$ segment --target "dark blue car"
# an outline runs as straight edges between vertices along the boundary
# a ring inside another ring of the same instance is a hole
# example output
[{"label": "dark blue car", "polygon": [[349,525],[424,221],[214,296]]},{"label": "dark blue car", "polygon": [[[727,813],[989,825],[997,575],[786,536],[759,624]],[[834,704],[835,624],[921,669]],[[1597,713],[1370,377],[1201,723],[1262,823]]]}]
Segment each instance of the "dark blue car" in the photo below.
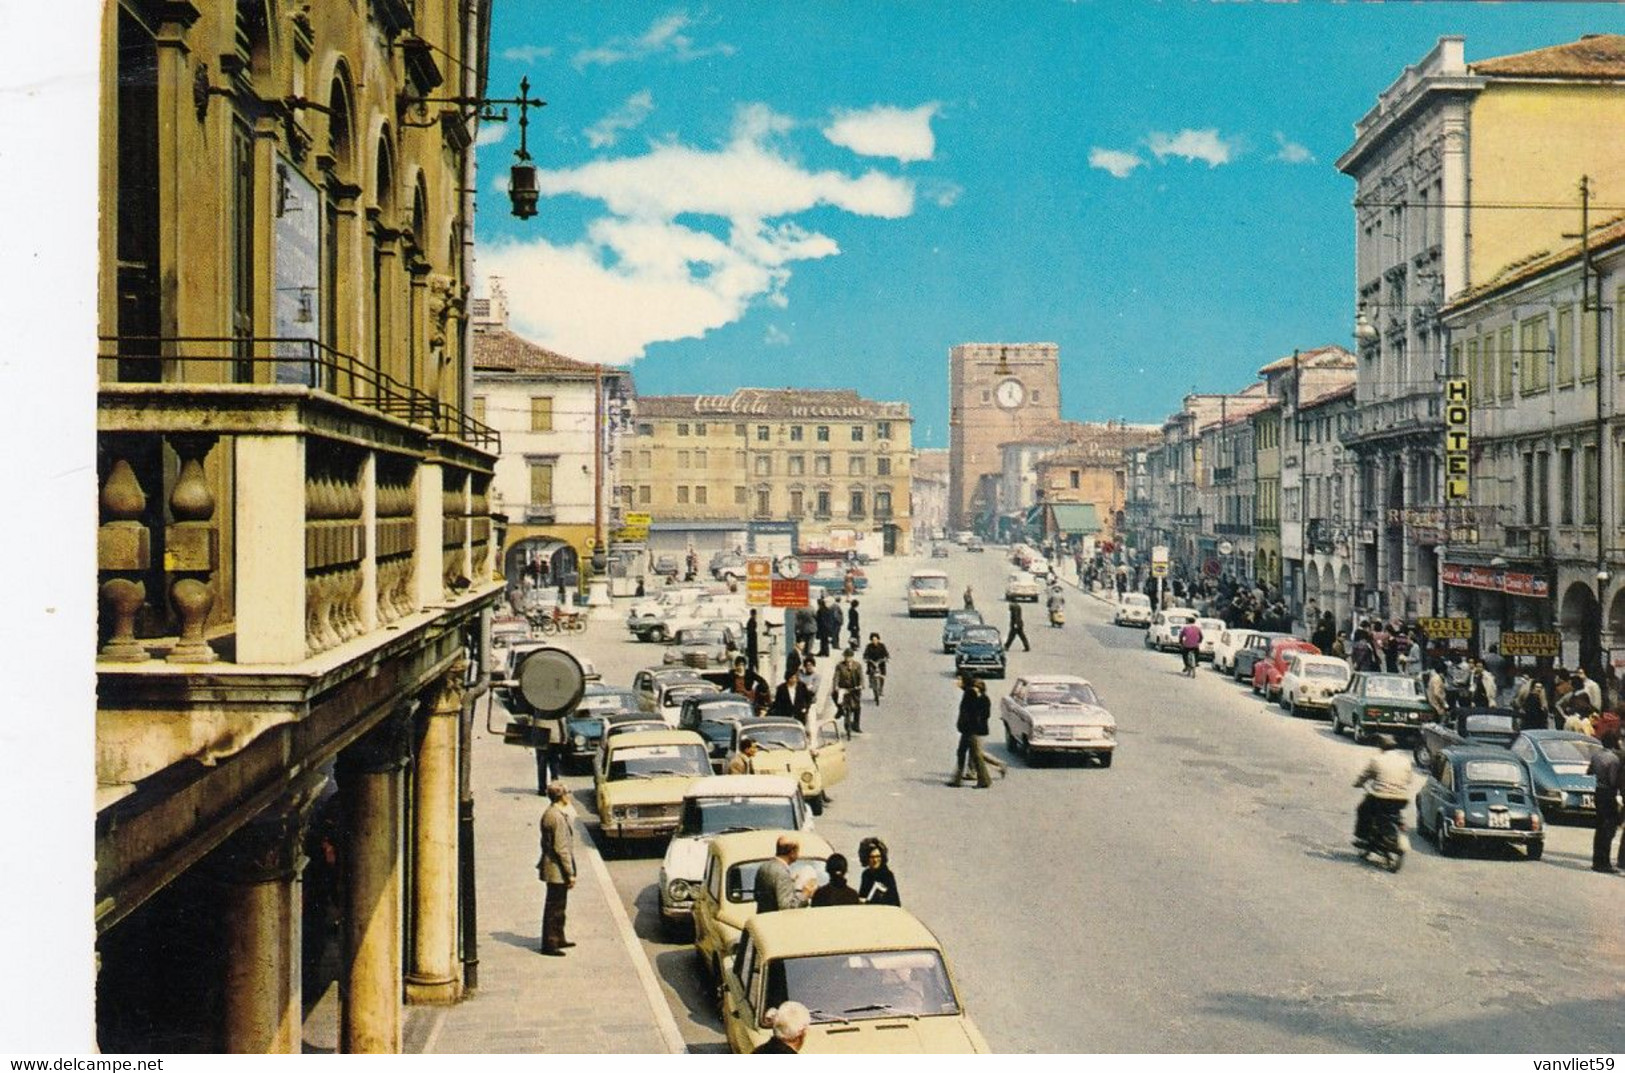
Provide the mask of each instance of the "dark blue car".
[{"label": "dark blue car", "polygon": [[965,629],[970,626],[984,623],[980,611],[972,609],[964,610],[949,610],[945,618],[942,633],[942,644],[944,653],[953,653]]},{"label": "dark blue car", "polygon": [[1006,658],[1001,635],[996,627],[984,625],[970,625],[963,631],[957,646],[955,664],[957,672],[970,674],[979,677],[1004,679],[1006,671]]},{"label": "dark blue car", "polygon": [[1509,750],[1494,746],[1454,745],[1434,753],[1428,781],[1416,799],[1418,833],[1432,836],[1442,856],[1452,856],[1469,843],[1501,842],[1524,846],[1528,860],[1539,860],[1544,850],[1545,825],[1526,765]]},{"label": "dark blue car", "polygon": [[1536,797],[1543,813],[1550,819],[1560,816],[1596,820],[1595,777],[1586,773],[1590,760],[1603,747],[1598,740],[1581,733],[1557,730],[1530,730],[1520,734],[1509,747],[1530,769]]}]

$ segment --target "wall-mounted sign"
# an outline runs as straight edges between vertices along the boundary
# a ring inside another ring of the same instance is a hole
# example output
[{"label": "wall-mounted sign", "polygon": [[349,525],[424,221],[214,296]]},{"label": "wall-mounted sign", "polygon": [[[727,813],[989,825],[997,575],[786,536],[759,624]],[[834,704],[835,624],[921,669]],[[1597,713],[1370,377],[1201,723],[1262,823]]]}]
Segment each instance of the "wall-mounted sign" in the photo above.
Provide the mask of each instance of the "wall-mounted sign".
[{"label": "wall-mounted sign", "polygon": [[1560,653],[1562,637],[1560,633],[1552,632],[1503,632],[1499,642],[1499,651],[1504,656],[1547,657],[1556,658]]},{"label": "wall-mounted sign", "polygon": [[1418,620],[1418,625],[1431,640],[1458,639],[1471,640],[1474,622],[1469,618],[1457,617],[1426,617]]},{"label": "wall-mounted sign", "polygon": [[1470,466],[1470,388],[1466,378],[1446,380],[1444,403],[1445,443],[1445,473],[1446,499],[1454,501],[1463,501],[1471,498]]},{"label": "wall-mounted sign", "polygon": [[1546,578],[1528,573],[1485,567],[1446,563],[1442,570],[1442,577],[1445,584],[1458,587],[1503,592],[1515,595],[1543,599],[1549,597],[1549,583]]},{"label": "wall-mounted sign", "polygon": [[805,608],[810,606],[809,584],[807,580],[796,580],[775,579],[771,580],[771,606],[778,608]]}]

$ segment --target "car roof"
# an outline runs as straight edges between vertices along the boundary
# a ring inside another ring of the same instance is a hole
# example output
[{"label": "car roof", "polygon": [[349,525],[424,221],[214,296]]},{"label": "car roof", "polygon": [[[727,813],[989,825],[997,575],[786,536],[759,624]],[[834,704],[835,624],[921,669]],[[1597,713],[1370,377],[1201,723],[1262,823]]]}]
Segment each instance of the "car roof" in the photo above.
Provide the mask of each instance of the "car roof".
[{"label": "car roof", "polygon": [[1483,760],[1499,760],[1512,762],[1522,766],[1522,761],[1507,749],[1499,746],[1480,744],[1451,745],[1439,752],[1452,761]]},{"label": "car roof", "polygon": [[629,732],[615,736],[610,745],[611,750],[639,746],[671,745],[692,744],[705,747],[704,739],[692,731],[667,729]]},{"label": "car roof", "polygon": [[760,957],[767,959],[827,954],[849,951],[922,949],[941,950],[940,942],[921,922],[905,909],[886,905],[859,905],[806,908],[793,912],[758,913],[748,924]]},{"label": "car roof", "polygon": [[1058,674],[1043,674],[1039,675],[1024,675],[1017,679],[1017,684],[1038,685],[1078,684],[1090,685],[1089,681],[1079,676]]},{"label": "car roof", "polygon": [[797,788],[796,781],[785,776],[746,774],[729,774],[703,777],[693,782],[685,793],[685,798],[742,795],[769,796],[793,796]]},{"label": "car roof", "polygon": [[750,698],[728,691],[712,693],[697,693],[684,699],[685,705],[691,704],[701,708],[707,705],[725,702],[732,704],[750,704]]},{"label": "car roof", "polygon": [[1200,623],[1218,623],[1222,628],[1224,625],[1223,620],[1215,617],[1199,617],[1197,621]]},{"label": "car roof", "polygon": [[788,834],[795,836],[799,841],[803,856],[825,859],[835,851],[822,836],[810,831],[790,831],[782,829],[766,829],[720,835],[711,842],[710,854],[729,866],[739,861],[763,859],[774,856],[778,837]]},{"label": "car roof", "polygon": [[941,577],[946,579],[947,575],[943,571],[927,569],[922,569],[913,571],[910,576],[911,578],[920,577]]},{"label": "car roof", "polygon": [[742,728],[741,732],[747,734],[751,731],[774,726],[792,726],[798,729],[806,730],[805,725],[798,719],[767,717],[760,717],[745,723],[737,724]]},{"label": "car roof", "polygon": [[1587,741],[1600,745],[1598,739],[1584,733],[1572,731],[1544,729],[1524,730],[1521,736],[1537,741],[1552,741],[1556,740]]},{"label": "car roof", "polygon": [[[1349,662],[1339,657],[1318,653],[1301,653],[1298,658],[1305,663],[1334,664],[1347,669],[1349,666]],[[1405,677],[1396,674],[1395,677]]]}]

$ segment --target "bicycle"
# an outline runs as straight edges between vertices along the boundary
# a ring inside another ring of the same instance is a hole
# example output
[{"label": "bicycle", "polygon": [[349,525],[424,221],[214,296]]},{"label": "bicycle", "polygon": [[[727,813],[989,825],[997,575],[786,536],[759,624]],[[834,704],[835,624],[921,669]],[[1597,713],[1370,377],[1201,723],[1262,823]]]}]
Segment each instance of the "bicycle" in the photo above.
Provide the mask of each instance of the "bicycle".
[{"label": "bicycle", "polygon": [[855,729],[861,720],[861,688],[847,688],[842,691],[837,710],[841,723],[846,732],[847,739],[850,740]]},{"label": "bicycle", "polygon": [[884,688],[886,673],[886,666],[885,661],[866,661],[866,673],[870,683],[872,693],[876,704],[880,703]]}]

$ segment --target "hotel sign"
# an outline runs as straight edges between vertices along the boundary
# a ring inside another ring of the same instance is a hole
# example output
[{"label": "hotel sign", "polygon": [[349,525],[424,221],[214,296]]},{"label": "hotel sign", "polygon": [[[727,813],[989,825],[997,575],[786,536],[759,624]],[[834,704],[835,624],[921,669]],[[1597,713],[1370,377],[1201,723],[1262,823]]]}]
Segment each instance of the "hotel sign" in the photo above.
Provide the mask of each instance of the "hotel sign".
[{"label": "hotel sign", "polygon": [[1444,404],[1445,442],[1445,479],[1447,500],[1455,501],[1468,500],[1471,495],[1469,463],[1470,429],[1469,384],[1465,378],[1446,380]]}]

